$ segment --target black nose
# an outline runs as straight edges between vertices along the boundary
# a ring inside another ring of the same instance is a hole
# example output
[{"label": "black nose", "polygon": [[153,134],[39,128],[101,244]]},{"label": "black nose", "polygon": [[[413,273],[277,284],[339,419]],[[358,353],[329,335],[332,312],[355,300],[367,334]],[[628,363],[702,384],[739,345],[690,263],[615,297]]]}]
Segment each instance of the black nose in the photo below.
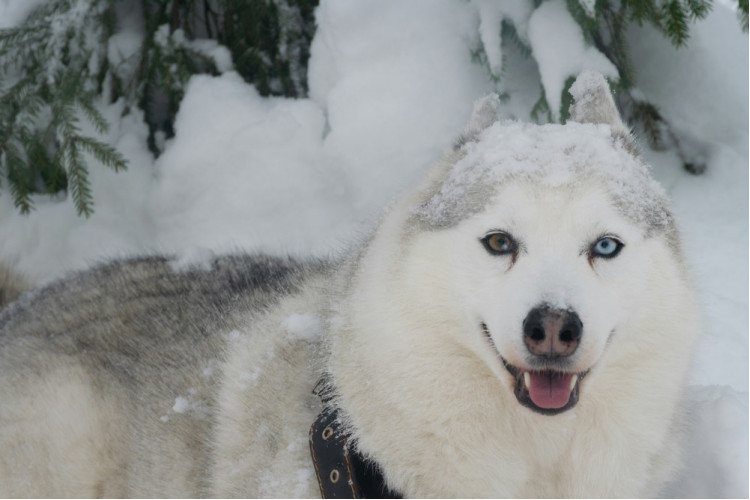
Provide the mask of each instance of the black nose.
[{"label": "black nose", "polygon": [[583,325],[578,315],[573,311],[553,308],[546,305],[534,307],[529,313],[523,323],[524,341],[529,351],[534,355],[546,358],[553,358],[569,356],[575,352],[582,336]]}]

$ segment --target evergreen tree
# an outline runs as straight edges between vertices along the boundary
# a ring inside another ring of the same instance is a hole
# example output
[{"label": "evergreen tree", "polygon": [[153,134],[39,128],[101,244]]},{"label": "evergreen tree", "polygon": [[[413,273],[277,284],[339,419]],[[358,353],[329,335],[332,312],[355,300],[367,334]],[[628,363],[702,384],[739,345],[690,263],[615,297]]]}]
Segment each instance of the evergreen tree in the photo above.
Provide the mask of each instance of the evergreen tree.
[{"label": "evergreen tree", "polygon": [[631,91],[636,87],[636,75],[630,55],[625,32],[631,22],[642,26],[646,21],[656,28],[678,48],[684,47],[689,39],[690,23],[705,18],[711,10],[713,0],[596,0],[593,16],[587,13],[578,0],[567,0],[568,9],[582,29],[587,41],[593,45],[615,65],[619,73],[619,81],[615,82],[617,100],[623,115],[631,124],[641,129],[653,149],[664,149],[668,140],[676,147],[686,170],[697,175],[705,170],[705,163],[690,157],[681,146],[679,139],[653,103],[645,101]]},{"label": "evergreen tree", "polygon": [[[32,194],[68,192],[80,215],[89,216],[93,211],[93,199],[88,178],[89,156],[116,170],[126,169],[126,161],[118,151],[102,141],[81,132],[81,120],[87,120],[98,133],[106,133],[108,126],[96,103],[105,95],[110,102],[123,98],[126,112],[135,107],[143,110],[149,129],[149,147],[155,155],[159,155],[162,139],[173,136],[173,123],[190,76],[201,73],[217,74],[221,71],[202,41],[225,45],[231,53],[236,70],[263,95],[304,96],[307,92],[306,72],[314,26],[313,13],[318,0],[80,0],[49,0],[32,11],[21,25],[0,31],[0,185],[8,188],[18,209],[27,214],[33,207]],[[108,57],[108,43],[117,30],[119,16],[135,9],[140,16],[143,36],[135,64],[119,64]]]},{"label": "evergreen tree", "polygon": [[[48,0],[32,11],[21,25],[0,31],[0,189],[9,191],[17,208],[24,214],[33,209],[33,193],[68,193],[80,215],[89,216],[93,210],[93,197],[88,179],[91,158],[116,171],[127,167],[122,154],[101,140],[81,131],[85,120],[100,134],[109,127],[98,106],[123,99],[125,113],[135,108],[142,110],[149,129],[148,145],[155,155],[160,154],[164,139],[173,136],[173,124],[189,78],[198,73],[217,74],[227,69],[217,62],[210,48],[224,47],[229,51],[234,69],[263,95],[299,97],[307,95],[307,62],[315,28],[314,13],[318,0]],[[586,41],[607,57],[617,68],[620,80],[613,82],[624,117],[642,129],[654,148],[676,144],[687,168],[698,173],[703,167],[684,152],[678,139],[655,105],[635,94],[636,77],[625,35],[629,23],[651,23],[679,48],[688,41],[690,24],[708,15],[712,0],[566,0],[569,12],[581,28]],[[116,60],[107,51],[124,13],[140,19],[142,38],[139,48],[127,62]],[[567,91],[575,75],[570,75],[563,90],[560,113],[552,113],[543,89],[531,112],[537,122],[552,121],[556,114],[564,123],[570,98]],[[526,57],[534,57],[510,21],[501,20],[501,45],[514,47]],[[738,0],[740,24],[748,30],[748,0]],[[490,67],[483,45],[471,53],[476,62]],[[502,75],[494,63],[489,75],[498,85]],[[527,0],[536,9],[545,0]],[[511,96],[501,93],[503,101]]]},{"label": "evergreen tree", "polygon": [[112,2],[92,0],[84,3],[65,0],[44,4],[32,12],[22,26],[0,32],[0,70],[7,76],[0,84],[0,163],[16,207],[25,214],[33,207],[30,194],[35,192],[54,193],[65,188],[71,195],[79,214],[91,214],[91,196],[84,153],[88,153],[104,164],[116,170],[125,168],[124,158],[109,145],[81,133],[79,125],[81,117],[88,119],[99,132],[107,131],[107,122],[93,103],[101,88],[106,41],[113,32]]},{"label": "evergreen tree", "polygon": [[[712,0],[566,0],[567,9],[582,31],[586,43],[594,47],[612,62],[619,72],[619,79],[610,83],[616,91],[616,99],[624,118],[642,131],[653,148],[662,149],[670,144],[676,147],[686,169],[693,173],[701,173],[705,167],[701,160],[686,152],[688,148],[683,146],[682,139],[677,136],[654,104],[644,100],[638,93],[634,92],[637,77],[631,57],[626,36],[627,29],[632,23],[653,25],[677,48],[684,47],[689,39],[691,23],[706,17],[712,8]],[[503,47],[514,47],[527,57],[533,57],[532,49],[521,40],[511,22],[504,19],[500,27]],[[539,98],[531,111],[531,117],[538,122],[550,122],[555,120],[543,87]],[[575,80],[575,75],[571,75],[566,81],[560,98],[559,121],[564,123],[567,119],[570,102],[569,88]],[[474,59],[485,65],[493,80],[498,84],[502,76],[491,70],[481,46],[474,51]],[[747,32],[748,0],[739,0],[738,13],[742,27]],[[527,0],[533,9],[538,8],[545,0]]]},{"label": "evergreen tree", "polygon": [[243,76],[246,81],[253,82],[261,95],[278,95],[293,97],[307,95],[307,62],[309,58],[309,47],[315,31],[314,10],[317,5],[317,0],[301,0],[293,2],[248,2],[244,0],[226,0],[220,16],[212,12],[214,25],[218,33],[218,40],[231,50],[236,70]]}]

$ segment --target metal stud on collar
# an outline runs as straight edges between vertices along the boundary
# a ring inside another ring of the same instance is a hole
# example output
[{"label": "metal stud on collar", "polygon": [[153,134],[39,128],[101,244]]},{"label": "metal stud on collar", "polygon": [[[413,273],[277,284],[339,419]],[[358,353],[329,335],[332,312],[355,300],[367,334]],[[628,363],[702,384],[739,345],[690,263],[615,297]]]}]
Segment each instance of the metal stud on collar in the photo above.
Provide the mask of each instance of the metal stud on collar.
[{"label": "metal stud on collar", "polygon": [[399,494],[388,489],[378,464],[364,458],[354,448],[350,449],[347,445],[347,435],[338,428],[338,410],[323,410],[310,428],[309,439],[311,456],[322,498],[387,498],[402,498]]},{"label": "metal stud on collar", "polygon": [[331,482],[335,484],[339,482],[340,476],[338,469],[332,469],[329,475],[329,478]]}]

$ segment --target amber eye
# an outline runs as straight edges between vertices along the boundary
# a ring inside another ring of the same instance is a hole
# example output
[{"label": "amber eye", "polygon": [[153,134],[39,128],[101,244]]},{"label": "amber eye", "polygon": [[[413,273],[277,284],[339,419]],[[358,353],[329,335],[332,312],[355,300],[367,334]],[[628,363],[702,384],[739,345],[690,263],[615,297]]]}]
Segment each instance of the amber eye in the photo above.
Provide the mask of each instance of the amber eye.
[{"label": "amber eye", "polygon": [[516,253],[518,249],[518,246],[515,240],[508,234],[504,232],[498,231],[487,234],[481,241],[485,248],[490,254],[497,255],[510,255]]}]

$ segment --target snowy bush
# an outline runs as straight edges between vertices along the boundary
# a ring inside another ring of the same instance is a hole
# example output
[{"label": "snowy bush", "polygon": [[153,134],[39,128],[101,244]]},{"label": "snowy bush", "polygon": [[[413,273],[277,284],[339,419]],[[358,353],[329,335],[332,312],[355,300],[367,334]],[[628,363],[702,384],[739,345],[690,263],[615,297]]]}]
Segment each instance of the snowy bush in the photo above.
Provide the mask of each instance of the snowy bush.
[{"label": "snowy bush", "polygon": [[[232,70],[254,85],[261,96],[304,97],[307,93],[307,63],[314,33],[316,0],[24,0],[30,11],[23,22],[0,31],[0,176],[22,214],[33,209],[33,193],[69,193],[79,214],[90,216],[93,200],[89,179],[89,165],[100,164],[118,170],[126,168],[126,159],[103,138],[109,126],[98,107],[121,100],[123,113],[142,113],[149,128],[148,147],[156,157],[164,150],[165,140],[173,136],[175,119],[190,78],[197,74],[219,74]],[[477,44],[465,55],[484,66],[500,97],[508,101],[515,91],[506,84],[507,54],[512,51],[535,62],[541,79],[539,95],[528,115],[516,118],[565,122],[570,98],[567,91],[576,75],[587,69],[601,71],[613,84],[621,111],[631,125],[639,127],[654,149],[676,146],[686,167],[696,173],[704,169],[701,143],[674,132],[655,105],[647,101],[639,91],[624,32],[630,23],[651,24],[678,47],[686,43],[691,22],[707,16],[713,0],[470,0],[476,14]],[[747,28],[747,0],[739,0],[741,23]]]},{"label": "snowy bush", "polygon": [[[219,74],[235,68],[248,82],[255,83],[261,95],[303,96],[306,92],[306,65],[314,29],[313,12],[318,0],[239,1],[235,0],[51,0],[35,1],[24,23],[0,30],[0,167],[17,209],[26,214],[33,208],[32,194],[68,191],[80,215],[91,215],[93,199],[88,178],[88,167],[93,160],[119,171],[127,166],[122,154],[97,137],[108,130],[108,124],[96,105],[123,100],[125,114],[136,108],[143,112],[150,130],[149,147],[156,156],[162,151],[165,138],[172,137],[174,120],[188,80],[197,73]],[[81,131],[91,125],[91,134]]]},{"label": "snowy bush", "polygon": [[[570,99],[568,91],[578,73],[587,69],[599,71],[607,77],[615,92],[617,103],[625,119],[647,139],[651,147],[658,150],[670,146],[676,147],[686,169],[693,173],[701,173],[705,167],[700,145],[696,146],[691,138],[680,137],[670,126],[653,103],[647,101],[637,89],[637,78],[627,43],[626,30],[631,23],[648,23],[655,27],[677,47],[684,47],[689,37],[690,23],[705,18],[712,8],[712,0],[514,0],[503,2],[488,0],[473,0],[480,14],[480,43],[474,53],[474,58],[485,65],[501,96],[508,98],[509,94],[503,83],[506,50],[515,50],[536,61],[541,78],[540,95],[530,114],[536,122],[566,122]],[[740,0],[738,12],[742,26],[747,31],[747,0]]]},{"label": "snowy bush", "polygon": [[0,161],[17,209],[27,213],[32,207],[30,193],[35,192],[53,193],[66,188],[75,201],[79,214],[90,214],[91,196],[84,153],[90,153],[104,164],[117,169],[125,168],[125,159],[110,146],[81,132],[78,124],[81,113],[101,132],[107,130],[107,123],[93,102],[100,92],[105,70],[102,64],[106,61],[105,42],[113,33],[113,10],[106,2],[82,1],[78,2],[52,2],[41,6],[32,12],[21,27],[5,30],[0,35],[0,85]]}]

